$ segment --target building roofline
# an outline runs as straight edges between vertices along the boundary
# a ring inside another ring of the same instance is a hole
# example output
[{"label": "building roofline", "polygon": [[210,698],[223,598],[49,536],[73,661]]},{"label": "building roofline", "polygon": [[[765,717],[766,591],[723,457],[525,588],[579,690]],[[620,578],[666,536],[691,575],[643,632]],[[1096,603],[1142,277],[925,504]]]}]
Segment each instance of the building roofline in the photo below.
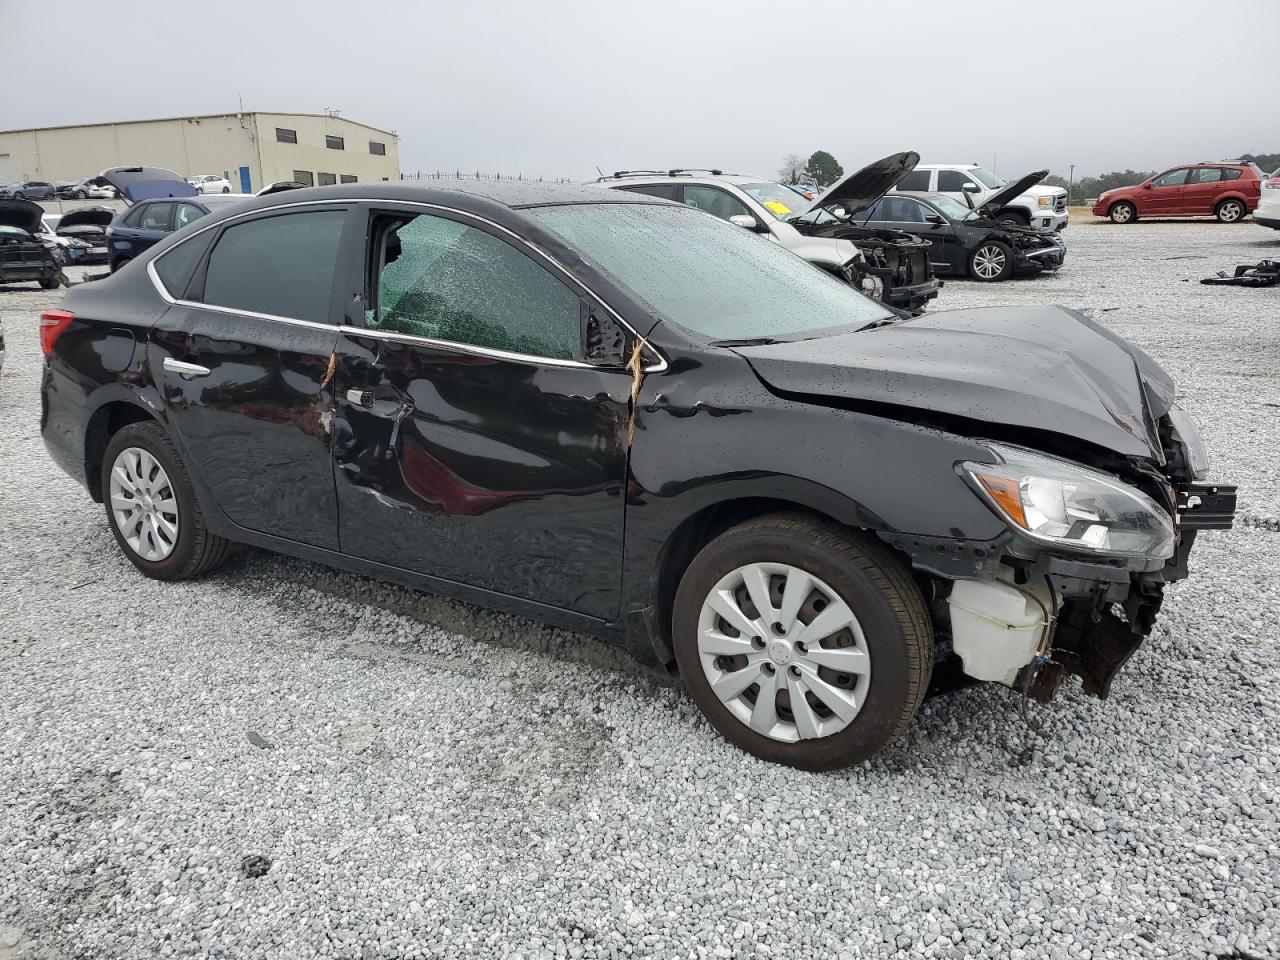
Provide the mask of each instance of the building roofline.
[{"label": "building roofline", "polygon": [[211,119],[226,117],[265,115],[275,116],[323,118],[341,120],[398,139],[398,134],[393,131],[375,127],[371,125],[345,117],[321,113],[281,112],[266,110],[246,110],[209,114],[192,114],[180,116],[70,124],[33,128],[19,128],[0,131],[0,135],[38,132],[99,126],[115,126],[135,124]]}]

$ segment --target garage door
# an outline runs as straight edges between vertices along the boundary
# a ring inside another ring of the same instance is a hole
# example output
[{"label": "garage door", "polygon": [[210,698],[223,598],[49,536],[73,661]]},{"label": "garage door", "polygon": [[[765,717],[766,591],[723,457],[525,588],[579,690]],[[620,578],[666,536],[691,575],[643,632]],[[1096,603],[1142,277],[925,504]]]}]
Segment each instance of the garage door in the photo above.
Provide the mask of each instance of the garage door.
[{"label": "garage door", "polygon": [[14,172],[10,154],[0,154],[0,185],[5,185],[16,181],[17,177],[16,173]]}]

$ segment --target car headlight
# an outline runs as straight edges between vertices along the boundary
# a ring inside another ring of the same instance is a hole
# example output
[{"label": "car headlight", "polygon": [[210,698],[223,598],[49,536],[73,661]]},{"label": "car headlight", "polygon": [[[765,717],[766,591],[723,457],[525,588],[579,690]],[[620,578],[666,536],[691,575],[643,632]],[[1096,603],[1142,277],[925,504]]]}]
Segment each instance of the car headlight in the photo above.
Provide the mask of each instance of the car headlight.
[{"label": "car headlight", "polygon": [[1044,208],[1052,207],[1053,202],[1053,197],[1038,197],[1037,202],[1038,206]]},{"label": "car headlight", "polygon": [[1002,462],[996,464],[967,462],[961,465],[990,504],[1010,523],[1037,540],[1102,555],[1167,559],[1174,553],[1175,532],[1171,515],[1143,493],[1112,476],[1073,463],[1019,449],[989,444],[990,449]]},{"label": "car headlight", "polygon": [[1186,453],[1187,463],[1194,479],[1203,480],[1209,474],[1210,462],[1200,432],[1194,421],[1176,402],[1171,407],[1168,414],[1173,431],[1175,440],[1183,444]]}]

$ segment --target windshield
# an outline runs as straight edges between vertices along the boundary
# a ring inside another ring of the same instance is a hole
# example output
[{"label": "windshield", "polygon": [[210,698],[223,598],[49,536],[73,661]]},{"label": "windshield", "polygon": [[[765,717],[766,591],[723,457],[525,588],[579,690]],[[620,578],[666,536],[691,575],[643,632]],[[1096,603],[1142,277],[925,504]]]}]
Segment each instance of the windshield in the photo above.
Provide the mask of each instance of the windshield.
[{"label": "windshield", "polygon": [[809,202],[802,195],[792,188],[773,182],[759,182],[739,185],[739,188],[758,202],[777,219],[784,220],[808,210]]},{"label": "windshield", "polygon": [[657,314],[711,340],[781,339],[836,326],[859,326],[892,316],[882,304],[864,297],[847,284],[766,239],[693,208],[653,204],[592,204],[535,208],[530,214],[651,306]]},{"label": "windshield", "polygon": [[976,211],[971,209],[965,204],[949,196],[940,194],[938,195],[930,195],[928,199],[930,203],[946,216],[954,220],[964,220],[976,218],[978,215]]},{"label": "windshield", "polygon": [[968,173],[978,180],[989,189],[995,189],[1000,187],[1006,185],[1006,182],[989,171],[980,167],[969,168]]}]

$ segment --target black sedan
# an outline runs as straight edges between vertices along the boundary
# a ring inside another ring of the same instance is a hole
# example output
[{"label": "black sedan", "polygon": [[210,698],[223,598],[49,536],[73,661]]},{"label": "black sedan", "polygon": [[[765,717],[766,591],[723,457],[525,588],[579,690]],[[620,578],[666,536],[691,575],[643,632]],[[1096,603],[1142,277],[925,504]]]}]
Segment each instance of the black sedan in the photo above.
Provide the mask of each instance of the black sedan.
[{"label": "black sedan", "polygon": [[1031,275],[1061,267],[1066,257],[1066,246],[1061,234],[1054,231],[994,220],[943,194],[909,195],[889,194],[868,209],[857,213],[856,221],[867,226],[902,231],[930,241],[929,255],[933,271],[939,275],[967,277],[984,282],[1003,281],[1015,275]]},{"label": "black sedan", "polygon": [[1230,526],[1235,488],[1203,485],[1203,446],[1166,373],[1138,349],[1086,317],[1059,307],[966,310],[905,319],[781,248],[696,209],[639,194],[540,184],[470,182],[451,189],[396,183],[289,190],[220,210],[167,237],[107,279],[71,288],[61,308],[43,314],[42,433],[51,456],[101,503],[120,549],[144,575],[175,581],[209,572],[240,541],[600,634],[678,672],[706,718],[731,741],[766,759],[818,770],[863,760],[895,740],[914,717],[940,657],[970,675],[1048,698],[1067,672],[1098,697],[1152,626],[1165,582],[1183,577],[1197,528]]}]

